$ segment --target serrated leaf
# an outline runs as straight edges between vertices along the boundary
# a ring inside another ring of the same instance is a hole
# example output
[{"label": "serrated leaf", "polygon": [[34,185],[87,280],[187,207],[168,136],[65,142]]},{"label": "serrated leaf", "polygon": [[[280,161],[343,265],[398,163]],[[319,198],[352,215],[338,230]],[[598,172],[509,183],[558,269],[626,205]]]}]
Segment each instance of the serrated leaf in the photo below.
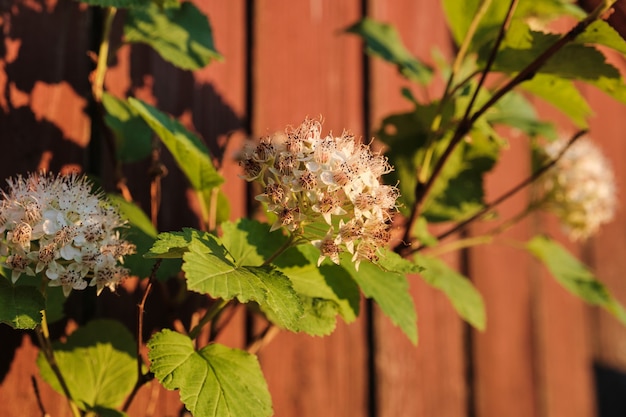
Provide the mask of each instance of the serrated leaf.
[{"label": "serrated leaf", "polygon": [[384,250],[378,265],[367,262],[361,262],[358,272],[347,254],[342,255],[341,263],[357,283],[366,297],[373,299],[392,322],[402,330],[412,343],[417,344],[418,340],[417,325],[417,315],[413,301],[409,291],[409,285],[405,274],[421,271],[419,267],[392,252]]},{"label": "serrated leaf", "polygon": [[209,234],[199,234],[193,238],[188,247],[189,251],[183,255],[183,269],[185,273],[189,290],[207,294],[213,297],[228,300],[235,298],[240,302],[244,303],[252,301],[256,302],[272,321],[281,327],[294,331],[298,331],[298,323],[303,314],[301,302],[290,281],[284,274],[270,266],[242,266],[237,263],[221,244],[217,238]]},{"label": "serrated leaf", "polygon": [[129,102],[139,113],[158,136],[171,153],[178,165],[184,173],[195,190],[206,190],[217,186],[224,182],[223,176],[219,175],[212,162],[209,151],[199,138],[188,130],[177,121],[171,118],[154,107],[134,98],[130,98]]},{"label": "serrated leaf", "polygon": [[604,20],[596,20],[588,26],[586,30],[575,38],[574,43],[602,45],[608,47],[617,51],[626,56],[626,41],[609,23]]},{"label": "serrated leaf", "polygon": [[78,0],[79,2],[94,6],[106,7],[125,8],[131,8],[144,7],[149,4],[153,0]]},{"label": "serrated leaf", "polygon": [[441,259],[418,254],[415,258],[415,262],[425,269],[419,274],[428,284],[444,293],[447,297],[459,315],[470,324],[477,329],[483,331],[486,326],[486,316],[484,303],[481,295],[473,285],[470,280],[448,266]]},{"label": "serrated leaf", "polygon": [[[111,320],[95,320],[79,328],[68,337],[66,343],[53,342],[55,358],[74,401],[84,410],[105,409],[113,409],[119,407],[127,396],[131,392],[137,378],[136,346],[133,336],[121,323]],[[42,376],[57,392],[63,393],[61,386],[41,352],[36,360]]]},{"label": "serrated leaf", "polygon": [[609,291],[601,282],[596,279],[591,271],[557,242],[545,236],[536,236],[527,243],[526,247],[533,255],[545,265],[554,277],[563,287],[589,304],[602,307],[611,313],[622,323],[626,325],[626,309],[611,295]]},{"label": "serrated leaf", "polygon": [[397,66],[399,72],[408,79],[423,84],[427,84],[430,80],[432,76],[432,69],[415,57],[407,50],[395,28],[391,25],[378,22],[373,19],[367,17],[346,29],[347,32],[356,34],[364,40],[367,54],[377,56]]},{"label": "serrated leaf", "polygon": [[171,390],[180,390],[181,400],[192,414],[197,417],[267,417],[273,413],[269,391],[256,357],[246,352],[214,343],[207,346],[199,351],[195,351],[192,339],[167,329],[153,335],[148,344],[149,349],[148,356],[151,362],[151,370],[164,387]]},{"label": "serrated leaf", "polygon": [[541,74],[536,74],[532,79],[521,84],[520,87],[530,93],[549,103],[569,117],[572,122],[579,128],[583,129],[588,126],[586,119],[593,114],[592,110],[585,99],[573,83],[573,81],[551,75]]},{"label": "serrated leaf", "polygon": [[42,320],[41,311],[45,309],[45,299],[37,287],[31,286],[13,286],[6,278],[0,278],[0,323],[5,323],[15,329],[34,329]]},{"label": "serrated leaf", "polygon": [[125,41],[133,43],[144,43],[149,45],[153,48],[167,61],[180,68],[190,70],[200,69],[213,60],[221,60],[222,56],[217,51],[214,46],[212,31],[210,24],[206,16],[191,2],[183,2],[179,8],[170,8],[162,9],[154,3],[149,3],[146,7],[130,9],[124,27]]},{"label": "serrated leaf", "polygon": [[[124,266],[130,269],[131,274],[142,278],[150,276],[153,266],[153,262],[146,261],[144,254],[148,252],[155,243],[158,233],[151,221],[142,209],[134,203],[126,201],[122,196],[108,193],[107,197],[118,209],[122,218],[128,221],[129,228],[123,231],[124,238],[135,244],[137,248],[136,254],[124,256]],[[176,260],[166,260],[161,263],[156,275],[158,279],[166,279],[175,275],[180,270],[181,262]]]},{"label": "serrated leaf", "polygon": [[116,139],[116,156],[121,162],[128,163],[138,161],[146,158],[150,155],[151,149],[152,130],[140,116],[136,110],[125,100],[121,100],[105,92],[102,96],[102,103],[106,111],[104,116],[104,120],[107,125],[113,132]]},{"label": "serrated leaf", "polygon": [[[335,317],[338,312],[349,323],[355,320],[359,313],[360,292],[358,287],[349,274],[341,266],[325,264],[318,268],[316,264],[320,252],[311,244],[304,244],[288,250],[275,259],[273,263],[291,280],[294,289],[304,303],[305,313],[300,322],[300,329],[310,334],[329,334],[335,328]],[[226,223],[222,225],[223,234],[222,241],[229,252],[241,265],[260,265],[280,248],[288,239],[278,231],[271,232],[268,224],[244,218],[234,223]]]},{"label": "serrated leaf", "polygon": [[183,254],[188,251],[188,246],[192,239],[193,229],[184,228],[183,231],[177,232],[165,232],[158,234],[156,240],[148,252],[143,256],[147,258],[161,258],[165,259],[172,258],[182,258]]}]

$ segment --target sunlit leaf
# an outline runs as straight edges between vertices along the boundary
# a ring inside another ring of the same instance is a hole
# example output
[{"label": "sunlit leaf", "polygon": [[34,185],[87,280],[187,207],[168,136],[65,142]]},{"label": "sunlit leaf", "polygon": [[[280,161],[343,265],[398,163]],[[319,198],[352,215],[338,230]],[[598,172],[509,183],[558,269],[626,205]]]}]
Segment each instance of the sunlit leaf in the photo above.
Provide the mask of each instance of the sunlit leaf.
[{"label": "sunlit leaf", "polygon": [[[113,409],[119,407],[132,389],[137,378],[136,346],[133,335],[121,323],[111,320],[95,320],[79,328],[68,337],[66,343],[53,343],[56,361],[74,401],[84,410],[93,410],[97,408]],[[63,393],[62,387],[41,352],[37,360],[42,377],[59,393]]]},{"label": "sunlit leaf", "polygon": [[151,147],[152,130],[140,116],[137,111],[125,100],[121,100],[105,92],[102,97],[102,103],[106,111],[104,116],[104,120],[107,125],[113,132],[116,139],[116,156],[122,162],[126,163],[138,161],[146,158],[150,155]]},{"label": "sunlit leaf", "polygon": [[391,25],[378,22],[367,17],[346,29],[346,31],[358,35],[364,40],[367,53],[373,56],[376,56],[396,65],[400,73],[405,77],[411,80],[424,84],[428,83],[432,76],[432,69],[410,53],[406,48],[395,28]]},{"label": "sunlit leaf", "polygon": [[415,258],[416,263],[425,269],[419,274],[428,284],[444,293],[447,297],[459,315],[470,324],[479,330],[484,330],[486,326],[486,316],[484,303],[481,295],[473,285],[470,280],[451,268],[438,258],[418,254]]},{"label": "sunlit leaf", "polygon": [[148,344],[149,349],[148,356],[151,362],[151,370],[164,387],[171,390],[180,390],[180,399],[195,417],[267,417],[273,413],[269,391],[256,357],[244,351],[229,348],[216,343],[210,344],[199,351],[195,351],[193,341],[187,336],[166,329],[152,336]]},{"label": "sunlit leaf", "polygon": [[208,149],[200,139],[175,120],[171,118],[154,107],[134,98],[130,98],[129,102],[160,138],[171,153],[180,168],[185,174],[194,189],[199,190],[206,190],[220,185],[224,180],[222,176],[218,174],[212,162]]},{"label": "sunlit leaf", "polygon": [[536,236],[527,243],[528,250],[545,265],[554,277],[563,287],[589,304],[602,307],[614,315],[617,319],[626,325],[626,310],[611,294],[604,284],[597,280],[589,269],[557,242],[545,236]]},{"label": "sunlit leaf", "polygon": [[341,261],[342,266],[350,273],[361,289],[366,297],[373,299],[387,317],[404,332],[411,342],[417,344],[418,340],[417,323],[417,315],[413,301],[409,291],[409,285],[405,274],[419,272],[421,268],[409,261],[392,252],[384,251],[378,265],[367,262],[362,262],[357,271],[349,256],[344,254]]},{"label": "sunlit leaf", "polygon": [[126,42],[143,43],[150,45],[167,61],[180,68],[190,70],[200,69],[213,60],[221,60],[222,56],[217,51],[214,46],[212,30],[207,17],[191,2],[183,2],[179,8],[162,8],[151,2],[146,7],[130,9],[124,27],[124,34]]},{"label": "sunlit leaf", "polygon": [[79,2],[88,4],[94,6],[106,7],[125,8],[138,8],[144,7],[149,4],[153,0],[78,0]]}]

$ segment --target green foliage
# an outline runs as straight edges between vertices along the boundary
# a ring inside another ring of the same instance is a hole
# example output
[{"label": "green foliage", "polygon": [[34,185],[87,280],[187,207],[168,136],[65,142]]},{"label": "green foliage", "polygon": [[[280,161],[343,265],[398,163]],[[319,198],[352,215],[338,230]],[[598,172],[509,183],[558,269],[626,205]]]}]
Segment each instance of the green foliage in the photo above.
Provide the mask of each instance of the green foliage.
[{"label": "green foliage", "polygon": [[149,351],[148,355],[151,362],[151,370],[164,387],[171,390],[180,390],[181,400],[189,411],[196,417],[266,417],[273,413],[268,389],[256,357],[241,350],[231,349],[219,344],[211,344],[198,351],[194,349],[192,340],[188,337],[166,329],[154,335],[148,343]]},{"label": "green foliage", "polygon": [[[73,399],[82,410],[112,409],[120,406],[133,387],[137,376],[136,347],[133,336],[121,323],[110,320],[95,320],[79,328],[67,338],[67,343],[54,343],[55,358]],[[43,353],[39,353],[37,361],[42,377],[58,392],[63,393],[61,386],[45,358]],[[120,415],[110,411],[106,415]]]},{"label": "green foliage", "polygon": [[425,269],[419,274],[428,284],[444,293],[448,298],[459,315],[466,321],[478,330],[484,330],[486,326],[486,315],[484,303],[481,295],[468,278],[463,276],[439,259],[434,257],[418,254],[415,258],[416,263]]},{"label": "green foliage", "polygon": [[211,160],[209,150],[199,138],[188,130],[177,121],[169,117],[152,106],[131,97],[128,102],[136,109],[140,115],[160,138],[164,144],[172,154],[178,165],[185,174],[195,190],[207,190],[219,185],[223,182],[223,178],[217,172]]},{"label": "green foliage", "polygon": [[397,66],[399,72],[408,79],[424,84],[426,84],[430,81],[432,74],[432,69],[423,63],[409,52],[403,44],[395,28],[391,25],[378,22],[367,17],[346,29],[347,32],[356,34],[363,38],[367,53],[374,56],[377,56]]},{"label": "green foliage", "polygon": [[358,284],[365,296],[374,300],[389,319],[402,330],[412,343],[417,344],[418,340],[417,325],[417,316],[413,300],[409,292],[409,286],[405,273],[417,273],[421,271],[420,267],[392,252],[384,250],[377,265],[366,262],[360,264],[358,271],[347,255],[342,256],[342,264]]},{"label": "green foliage", "polygon": [[[128,229],[124,230],[125,237],[136,245],[137,249],[137,253],[124,257],[124,266],[130,269],[132,275],[135,275],[141,278],[148,277],[151,273],[153,265],[145,259],[143,255],[151,248],[157,238],[158,232],[142,209],[137,205],[131,202],[126,201],[122,196],[108,193],[107,197],[119,210],[122,217],[127,220],[129,225]],[[157,272],[157,278],[162,279],[166,279],[177,274],[180,270],[181,262],[173,260],[165,260],[161,265]]]},{"label": "green foliage", "polygon": [[152,0],[78,0],[79,2],[87,4],[93,6],[107,7],[124,8],[130,8],[128,9],[137,8],[141,8],[151,3]]},{"label": "green foliage", "polygon": [[14,286],[6,278],[0,278],[0,323],[5,323],[16,329],[32,329],[42,322],[41,312],[45,307],[45,299],[39,290],[33,286]]},{"label": "green foliage", "polygon": [[179,8],[162,8],[151,2],[144,7],[130,9],[124,27],[124,35],[127,42],[148,44],[158,52],[165,60],[182,69],[191,70],[199,69],[205,66],[213,60],[221,60],[222,56],[215,50],[211,27],[207,18],[192,2],[183,2]]},{"label": "green foliage", "polygon": [[592,272],[561,245],[555,241],[545,236],[536,236],[527,243],[527,249],[539,260],[545,265],[554,277],[563,287],[589,304],[602,307],[614,315],[622,323],[626,324],[626,309],[613,297],[605,286],[593,276]]},{"label": "green foliage", "polygon": [[106,112],[104,116],[104,121],[114,134],[116,139],[116,155],[119,160],[124,163],[128,163],[138,161],[147,158],[150,154],[152,148],[151,143],[152,131],[146,123],[139,115],[138,111],[125,100],[121,100],[105,92],[102,96],[102,103]]}]

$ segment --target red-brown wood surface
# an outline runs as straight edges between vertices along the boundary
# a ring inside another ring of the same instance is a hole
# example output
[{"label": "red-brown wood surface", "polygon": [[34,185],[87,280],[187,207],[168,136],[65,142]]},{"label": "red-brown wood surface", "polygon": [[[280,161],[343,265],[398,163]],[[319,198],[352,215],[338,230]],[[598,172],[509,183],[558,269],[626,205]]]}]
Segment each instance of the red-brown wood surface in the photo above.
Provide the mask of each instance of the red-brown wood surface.
[{"label": "red-brown wood surface", "polygon": [[[369,318],[363,301],[361,317],[349,326],[339,320],[336,332],[326,339],[280,332],[259,356],[273,399],[276,416],[340,416],[373,417],[410,416],[527,417],[596,416],[592,368],[595,359],[604,365],[626,370],[626,330],[612,317],[584,305],[560,287],[524,251],[503,243],[469,250],[466,264],[455,254],[445,259],[471,278],[484,295],[488,316],[486,332],[468,331],[444,296],[411,276],[411,291],[418,309],[420,342],[417,348],[375,307]],[[233,220],[245,214],[245,183],[238,178],[233,154],[248,133],[255,137],[299,123],[305,117],[324,117],[324,131],[348,129],[367,139],[386,114],[410,109],[410,103],[400,96],[399,88],[406,85],[391,66],[376,60],[364,61],[358,39],[341,31],[361,17],[363,6],[372,17],[395,24],[409,50],[429,62],[434,46],[449,57],[452,53],[439,2],[330,0],[302,2],[275,0],[212,2],[196,0],[196,4],[210,16],[217,48],[226,59],[194,73],[180,71],[144,46],[124,46],[115,52],[106,81],[106,90],[119,97],[132,94],[179,118],[183,124],[199,134],[221,162]],[[91,134],[88,112],[90,58],[86,53],[92,39],[92,16],[85,6],[69,0],[19,0],[0,4],[3,34],[0,55],[0,132],[3,148],[0,157],[0,176],[4,178],[40,168],[92,170],[98,161],[111,180],[110,157],[105,152],[94,161],[86,149]],[[37,350],[30,337],[0,325],[0,416],[41,416],[30,376],[36,378],[45,409],[52,417],[70,416],[66,402],[39,378],[34,362]],[[626,302],[625,261],[626,193],[620,192],[620,212],[614,223],[584,245],[567,245],[593,267],[621,301]],[[624,106],[591,89],[585,90],[597,115],[591,122],[592,136],[608,152],[621,190],[624,184]],[[170,173],[163,179],[163,202],[158,222],[164,231],[198,224],[195,199],[169,154],[161,155]],[[511,135],[511,146],[487,183],[488,198],[495,197],[530,173],[524,139]],[[154,382],[142,389],[128,413],[132,417],[182,415],[178,393],[164,390]],[[104,298],[97,307],[100,315],[122,318],[132,329],[135,319],[135,306],[143,288],[134,281],[117,297]],[[531,218],[507,232],[506,237],[524,240],[542,231],[564,240],[553,218]],[[130,192],[146,209],[149,198],[146,163],[137,163],[127,168]],[[241,308],[219,341],[240,348],[247,342],[246,316]],[[168,325],[172,306],[159,304],[159,288],[148,311],[153,324]],[[500,207],[501,219],[517,213],[527,202],[526,190]],[[117,21],[113,47],[119,46],[121,13]],[[441,89],[441,83],[428,92],[432,99]],[[488,225],[470,229],[472,235],[488,229]]]}]

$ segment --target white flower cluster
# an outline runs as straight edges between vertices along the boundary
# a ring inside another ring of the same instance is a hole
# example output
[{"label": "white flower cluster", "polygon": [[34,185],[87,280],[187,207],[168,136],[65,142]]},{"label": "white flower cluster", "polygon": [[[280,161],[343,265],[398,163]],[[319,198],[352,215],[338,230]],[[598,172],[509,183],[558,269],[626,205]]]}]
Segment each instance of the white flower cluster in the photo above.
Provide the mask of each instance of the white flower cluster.
[{"label": "white flower cluster", "polygon": [[320,121],[307,119],[299,126],[261,139],[260,143],[244,148],[241,162],[246,180],[259,182],[264,190],[256,199],[267,204],[268,209],[278,217],[271,230],[284,227],[292,232],[304,233],[304,226],[317,223],[328,225],[312,243],[321,251],[318,265],[327,257],[338,265],[340,253],[346,250],[352,254],[352,261],[358,266],[362,260],[376,261],[378,249],[388,243],[391,237],[390,226],[392,213],[396,210],[397,187],[380,184],[379,178],[392,170],[385,156],[372,152],[369,146],[356,141],[354,136],[344,131],[340,137],[329,135],[322,138]]},{"label": "white flower cluster", "polygon": [[[572,240],[579,240],[586,239],[597,231],[600,225],[612,221],[616,208],[616,192],[614,174],[608,161],[597,147],[587,138],[582,138],[573,144],[556,163],[553,167],[540,177],[541,186],[544,192],[544,207],[558,216],[567,232]],[[547,145],[544,149],[545,155],[551,159],[556,159],[566,145],[566,141],[558,140]]]},{"label": "white flower cluster", "polygon": [[62,286],[66,297],[72,290],[82,290],[89,286],[96,286],[98,294],[107,286],[112,292],[118,283],[128,275],[128,270],[118,265],[125,255],[135,253],[135,246],[121,238],[117,229],[124,224],[117,210],[105,200],[101,193],[93,193],[91,185],[85,177],[73,174],[66,176],[54,176],[50,174],[32,174],[27,177],[20,177],[8,180],[9,192],[4,192],[0,207],[0,253],[5,256],[4,266],[12,270],[11,279],[15,283],[23,273],[33,277],[41,273],[48,279],[50,286]]}]

